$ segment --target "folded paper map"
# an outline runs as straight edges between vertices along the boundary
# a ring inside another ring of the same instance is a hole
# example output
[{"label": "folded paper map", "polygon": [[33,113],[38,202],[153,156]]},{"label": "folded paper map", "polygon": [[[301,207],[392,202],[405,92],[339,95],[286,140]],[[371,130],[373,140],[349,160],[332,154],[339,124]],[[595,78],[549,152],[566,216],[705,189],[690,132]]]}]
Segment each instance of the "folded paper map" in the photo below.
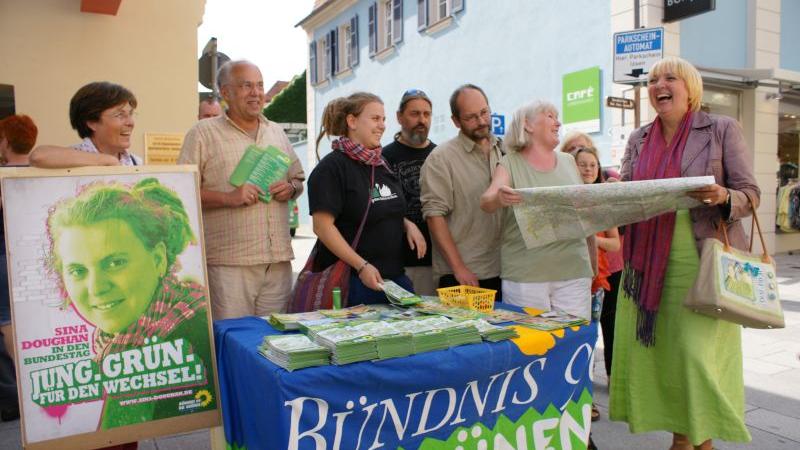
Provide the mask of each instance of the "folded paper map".
[{"label": "folded paper map", "polygon": [[610,228],[642,221],[672,211],[699,206],[699,202],[687,196],[687,192],[716,183],[713,176],[653,180],[516,189],[523,197],[523,203],[514,207],[515,216],[527,248],[534,248],[563,240],[585,238]]}]

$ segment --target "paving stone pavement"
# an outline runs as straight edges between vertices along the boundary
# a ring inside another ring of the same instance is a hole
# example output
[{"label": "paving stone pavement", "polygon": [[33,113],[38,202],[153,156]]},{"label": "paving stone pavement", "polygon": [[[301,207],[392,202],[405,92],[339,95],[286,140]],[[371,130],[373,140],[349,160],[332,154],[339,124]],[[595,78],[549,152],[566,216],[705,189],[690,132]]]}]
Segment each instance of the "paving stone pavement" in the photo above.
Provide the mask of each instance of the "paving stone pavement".
[{"label": "paving stone pavement", "polygon": [[[786,318],[786,328],[779,330],[764,330],[744,329],[742,337],[744,360],[744,376],[746,395],[746,422],[753,439],[749,444],[714,442],[715,448],[719,450],[749,449],[760,450],[800,450],[800,252],[793,254],[783,254],[774,256],[778,266],[779,287]],[[668,450],[672,436],[664,431],[632,435],[625,423],[608,421],[608,396],[607,381],[602,361],[602,340],[598,345],[594,377],[595,387],[595,401],[601,411],[602,418],[592,426],[593,437],[599,450]],[[195,432],[140,441],[140,450],[211,450],[208,429]],[[295,274],[302,268],[314,242],[309,227],[301,226],[293,243],[296,259],[293,264]],[[0,450],[21,449],[19,421],[0,423]]]}]

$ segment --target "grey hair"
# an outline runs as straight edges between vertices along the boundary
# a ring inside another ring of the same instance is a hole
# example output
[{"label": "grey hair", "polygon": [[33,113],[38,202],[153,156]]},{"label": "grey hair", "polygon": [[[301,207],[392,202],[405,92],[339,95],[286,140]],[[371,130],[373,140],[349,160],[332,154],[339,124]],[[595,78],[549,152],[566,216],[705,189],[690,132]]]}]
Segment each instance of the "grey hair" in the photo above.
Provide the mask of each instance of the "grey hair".
[{"label": "grey hair", "polygon": [[230,82],[231,74],[234,67],[241,65],[250,65],[257,68],[255,64],[248,60],[244,59],[236,60],[229,61],[225,63],[218,69],[217,76],[217,83],[218,89],[222,90],[222,87]]},{"label": "grey hair", "polygon": [[513,151],[519,151],[529,145],[530,142],[528,134],[525,129],[526,120],[531,120],[539,114],[550,111],[558,114],[558,110],[555,105],[547,101],[541,100],[536,100],[519,108],[514,112],[513,117],[504,138],[504,144],[506,152]]}]

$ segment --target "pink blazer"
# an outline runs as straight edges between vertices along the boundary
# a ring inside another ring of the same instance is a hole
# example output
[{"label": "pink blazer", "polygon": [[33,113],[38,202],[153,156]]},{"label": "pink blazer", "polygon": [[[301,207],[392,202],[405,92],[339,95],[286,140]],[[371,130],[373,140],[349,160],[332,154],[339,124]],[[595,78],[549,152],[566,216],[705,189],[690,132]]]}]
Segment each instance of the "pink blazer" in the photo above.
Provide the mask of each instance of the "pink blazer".
[{"label": "pink blazer", "polygon": [[[686,177],[711,175],[715,177],[716,183],[729,189],[731,196],[731,213],[727,219],[729,240],[732,246],[746,250],[749,243],[740,220],[750,215],[751,211],[747,195],[753,198],[757,209],[760,198],[760,190],[756,183],[753,173],[753,159],[748,150],[739,123],[733,119],[725,116],[712,115],[699,111],[694,114],[692,126],[682,158],[681,174]],[[719,221],[723,219],[720,207],[699,206],[690,210],[695,240],[699,250],[703,239],[717,236],[717,228]],[[620,172],[622,181],[630,180],[646,137],[653,123],[640,128],[631,134],[622,160]]]}]

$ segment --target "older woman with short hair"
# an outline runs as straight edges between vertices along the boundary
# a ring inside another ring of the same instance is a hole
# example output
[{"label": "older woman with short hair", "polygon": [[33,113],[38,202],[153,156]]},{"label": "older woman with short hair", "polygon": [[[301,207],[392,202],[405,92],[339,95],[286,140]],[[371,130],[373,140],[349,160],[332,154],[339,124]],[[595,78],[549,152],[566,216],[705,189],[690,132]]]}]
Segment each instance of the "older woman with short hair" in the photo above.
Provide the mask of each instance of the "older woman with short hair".
[{"label": "older woman with short hair", "polygon": [[750,435],[744,422],[744,396],[741,339],[741,327],[733,323],[698,314],[683,306],[684,299],[694,283],[699,269],[699,246],[703,239],[717,236],[717,224],[724,219],[728,224],[728,236],[732,246],[744,249],[747,243],[740,219],[751,214],[750,199],[758,206],[760,191],[753,176],[752,165],[740,127],[733,118],[707,114],[700,110],[702,95],[702,79],[696,68],[681,58],[670,57],[657,62],[648,73],[648,99],[658,115],[653,122],[637,130],[631,135],[622,162],[622,181],[713,175],[716,183],[688,194],[701,202],[699,207],[662,215],[627,227],[624,246],[625,267],[617,312],[610,398],[610,418],[628,422],[632,433],[665,430],[673,433],[672,450],[712,449],[711,438],[748,443]]},{"label": "older woman with short hair", "polygon": [[548,102],[537,101],[520,108],[515,112],[505,140],[507,152],[494,172],[492,182],[481,198],[481,208],[488,213],[504,208],[501,254],[501,274],[504,302],[518,306],[531,307],[546,311],[557,309],[589,320],[591,307],[590,290],[593,273],[586,239],[563,240],[532,249],[527,249],[511,206],[522,201],[521,195],[515,192],[514,188],[523,188],[583,184],[573,156],[557,151],[560,125],[557,108]]},{"label": "older woman with short hair", "polygon": [[92,82],[82,87],[75,93],[70,102],[69,115],[72,128],[76,130],[82,141],[71,147],[45,145],[37,147],[30,155],[31,164],[36,167],[53,168],[63,168],[102,165],[116,165],[135,166],[144,164],[141,159],[129,152],[133,130],[135,125],[134,112],[137,106],[137,99],[131,91],[118,84],[107,82]]}]

